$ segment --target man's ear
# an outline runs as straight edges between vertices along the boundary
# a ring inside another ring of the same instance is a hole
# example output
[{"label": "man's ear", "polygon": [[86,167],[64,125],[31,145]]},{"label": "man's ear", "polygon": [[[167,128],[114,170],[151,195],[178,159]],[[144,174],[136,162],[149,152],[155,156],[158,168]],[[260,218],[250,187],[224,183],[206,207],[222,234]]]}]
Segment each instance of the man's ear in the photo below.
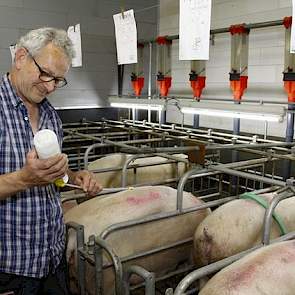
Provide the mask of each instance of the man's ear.
[{"label": "man's ear", "polygon": [[17,69],[21,69],[21,68],[26,61],[28,54],[27,50],[25,48],[21,47],[22,48],[18,48],[15,53],[15,57],[14,62],[15,66]]}]

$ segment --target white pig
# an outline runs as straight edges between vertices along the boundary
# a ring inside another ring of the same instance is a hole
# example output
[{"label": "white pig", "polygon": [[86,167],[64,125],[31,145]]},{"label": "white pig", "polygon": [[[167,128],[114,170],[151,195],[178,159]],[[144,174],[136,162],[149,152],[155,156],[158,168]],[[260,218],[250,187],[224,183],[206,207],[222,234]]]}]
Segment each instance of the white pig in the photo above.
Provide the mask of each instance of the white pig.
[{"label": "white pig", "polygon": [[[225,204],[219,207],[203,220],[196,230],[194,238],[195,258],[198,266],[202,265],[206,265],[216,261],[235,254],[252,247],[257,244],[261,243],[262,239],[263,222],[264,218],[265,210],[262,206],[252,200],[238,199]],[[276,207],[275,211],[281,218],[288,232],[295,230],[295,196],[283,201]],[[281,233],[276,222],[272,221],[271,234],[271,239],[280,236]],[[268,202],[272,199],[273,194],[259,195]]]},{"label": "white pig", "polygon": [[198,295],[295,295],[295,240],[292,241],[281,242],[268,246],[266,246],[251,253],[222,270],[212,277]]},{"label": "white pig", "polygon": [[[136,183],[142,183],[146,184],[154,182],[171,178],[176,178],[184,174],[184,173],[188,168],[188,164],[181,162],[177,163],[170,163],[166,164],[164,163],[170,161],[168,159],[158,156],[153,156],[155,157],[141,158],[137,159],[129,165],[138,165],[163,163],[165,164],[136,168],[136,174],[134,169],[128,169],[127,186],[132,185]],[[111,154],[90,163],[88,167],[89,170],[94,170],[106,168],[120,167],[124,165],[125,162],[131,155],[119,153],[114,153],[116,154]],[[118,171],[115,171],[99,173],[96,174],[97,178],[103,187],[121,187],[121,180],[122,170]],[[182,154],[178,154],[177,157],[186,160],[187,156]]]},{"label": "white pig", "polygon": [[[102,197],[98,197],[85,202],[69,210],[65,215],[65,222],[73,221],[85,226],[85,242],[91,234],[99,235],[103,230],[109,226],[117,223],[140,218],[160,213],[174,211],[176,208],[176,190],[172,188],[163,186],[146,186]],[[151,223],[138,226],[123,230],[109,236],[106,240],[111,246],[119,257],[124,257],[166,245],[192,237],[197,226],[206,216],[210,210],[199,211]],[[191,256],[192,245],[188,244],[184,246],[179,246],[173,249],[167,250],[159,254],[155,254],[135,260],[130,263],[140,265],[157,274],[162,274],[169,270],[176,268],[178,264],[190,260]],[[67,250],[67,256],[70,268],[71,284],[73,288],[76,278],[76,271],[74,267],[75,255],[75,239],[72,231],[70,233]],[[104,284],[107,295],[112,293],[114,286],[114,278],[110,267],[104,272],[105,278]],[[184,198],[183,202],[184,208],[195,206],[203,202],[189,193],[184,192]],[[88,269],[87,280],[87,286],[89,294],[94,294],[94,272]],[[109,259],[104,257],[105,262]]]}]

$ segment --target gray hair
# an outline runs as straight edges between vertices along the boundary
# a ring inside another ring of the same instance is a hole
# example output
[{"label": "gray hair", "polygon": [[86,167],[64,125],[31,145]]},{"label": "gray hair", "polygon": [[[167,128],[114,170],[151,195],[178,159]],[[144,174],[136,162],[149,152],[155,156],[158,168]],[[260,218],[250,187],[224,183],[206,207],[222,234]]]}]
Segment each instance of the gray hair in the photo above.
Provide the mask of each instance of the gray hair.
[{"label": "gray hair", "polygon": [[62,49],[67,57],[68,57],[71,62],[75,56],[75,52],[72,41],[68,36],[66,31],[59,29],[48,27],[41,28],[29,31],[26,35],[22,36],[19,41],[16,45],[16,49],[24,47],[34,56],[38,54],[40,50],[51,42],[56,46]]}]

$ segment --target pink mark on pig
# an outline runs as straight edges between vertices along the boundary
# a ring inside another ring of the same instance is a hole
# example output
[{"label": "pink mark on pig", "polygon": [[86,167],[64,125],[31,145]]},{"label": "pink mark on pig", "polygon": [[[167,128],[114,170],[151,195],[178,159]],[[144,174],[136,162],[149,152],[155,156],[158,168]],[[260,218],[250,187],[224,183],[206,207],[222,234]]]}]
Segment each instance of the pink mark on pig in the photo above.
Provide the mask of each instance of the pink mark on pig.
[{"label": "pink mark on pig", "polygon": [[161,198],[161,196],[159,192],[150,192],[146,195],[142,195],[130,197],[127,198],[127,203],[133,205],[141,205],[152,202]]},{"label": "pink mark on pig", "polygon": [[228,285],[230,290],[236,290],[240,287],[245,286],[256,276],[257,265],[253,264],[251,265],[249,265],[242,270],[235,272],[232,273],[229,279],[229,283]]}]

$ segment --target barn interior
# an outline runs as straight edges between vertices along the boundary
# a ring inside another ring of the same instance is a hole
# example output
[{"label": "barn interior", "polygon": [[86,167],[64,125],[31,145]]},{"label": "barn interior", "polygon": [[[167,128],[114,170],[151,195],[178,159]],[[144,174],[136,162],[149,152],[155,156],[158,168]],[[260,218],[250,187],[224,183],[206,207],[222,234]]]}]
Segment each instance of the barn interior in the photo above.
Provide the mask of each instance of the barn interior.
[{"label": "barn interior", "polygon": [[[22,36],[31,30],[42,27],[55,27],[67,30],[69,26],[80,24],[82,63],[79,67],[72,66],[65,77],[69,84],[46,97],[62,121],[63,136],[61,152],[67,155],[69,168],[73,171],[89,170],[103,187],[94,197],[86,193],[76,183],[63,183],[67,190],[60,188],[60,204],[64,212],[68,294],[77,295],[137,294],[156,295],[198,294],[203,295],[260,295],[293,295],[295,288],[295,250],[292,242],[295,238],[295,154],[294,131],[295,99],[295,64],[292,19],[294,1],[288,0],[86,0],[82,1],[74,0],[1,0],[0,5],[0,71],[5,76],[15,59],[10,47]],[[136,47],[137,61],[127,63],[118,61],[118,37],[115,33],[114,15],[118,15],[124,22],[129,16],[134,14],[137,32]],[[198,42],[207,44],[208,58],[179,58],[189,46],[182,42],[186,32],[195,26],[198,40],[190,40],[193,48],[198,48]],[[181,26],[190,24],[182,18],[185,7],[192,12],[191,24],[182,31]]]}]

